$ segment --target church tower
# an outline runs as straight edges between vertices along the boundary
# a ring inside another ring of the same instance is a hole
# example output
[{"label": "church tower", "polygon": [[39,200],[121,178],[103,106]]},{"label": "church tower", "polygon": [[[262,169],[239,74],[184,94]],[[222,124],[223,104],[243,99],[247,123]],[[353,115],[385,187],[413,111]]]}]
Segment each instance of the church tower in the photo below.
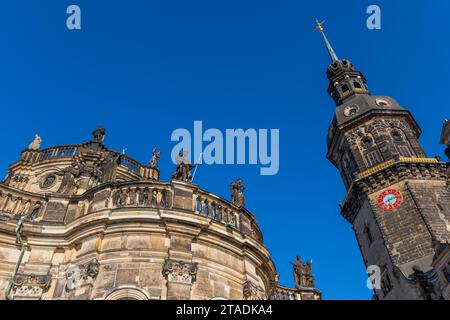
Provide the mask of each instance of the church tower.
[{"label": "church tower", "polygon": [[428,158],[418,141],[421,130],[411,113],[389,97],[371,95],[364,75],[348,60],[338,58],[324,33],[322,24],[318,22],[316,28],[321,32],[331,59],[327,72],[329,81],[328,92],[336,104],[334,116],[328,132],[327,143],[328,148],[327,157],[339,171],[347,191],[347,195],[341,205],[341,214],[352,224],[374,291],[374,299],[448,299],[448,278],[444,275],[449,265],[444,265],[444,269],[436,270],[434,262],[441,249],[448,246],[450,230],[450,201],[449,178],[447,171],[447,164],[438,158]]}]

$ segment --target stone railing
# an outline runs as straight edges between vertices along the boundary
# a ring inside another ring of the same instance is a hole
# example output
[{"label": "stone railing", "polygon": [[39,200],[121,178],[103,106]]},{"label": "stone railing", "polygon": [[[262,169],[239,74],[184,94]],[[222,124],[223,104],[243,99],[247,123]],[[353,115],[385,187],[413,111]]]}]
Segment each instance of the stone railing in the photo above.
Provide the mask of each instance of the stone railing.
[{"label": "stone railing", "polygon": [[220,222],[232,228],[239,228],[239,214],[237,209],[232,207],[230,203],[225,201],[219,197],[203,192],[199,190],[194,195],[194,212],[199,215],[208,217],[213,220]]},{"label": "stone railing", "polygon": [[43,197],[32,195],[28,193],[21,192],[12,188],[0,188],[0,214],[4,214],[10,216],[16,216],[16,215],[28,217],[32,219],[36,218],[42,211],[45,205],[45,198]]},{"label": "stone railing", "polygon": [[301,300],[301,296],[298,290],[278,285],[272,294],[272,295],[269,300]]},{"label": "stone railing", "polygon": [[77,145],[65,145],[63,146],[53,147],[45,149],[39,152],[40,154],[38,161],[42,161],[44,160],[56,158],[71,157],[77,154],[79,146]]},{"label": "stone railing", "polygon": [[[22,162],[29,163],[38,163],[50,160],[70,158],[79,154],[85,150],[85,145],[64,145],[60,146],[51,147],[41,150],[33,150],[27,149],[22,152],[20,160],[16,165]],[[120,156],[119,168],[120,167],[131,173],[132,176],[155,180],[159,180],[159,172],[157,168],[153,168],[142,164],[128,156],[106,148],[107,147],[102,146],[102,153],[108,153],[115,156]]]},{"label": "stone railing", "polygon": [[69,223],[83,216],[107,209],[113,210],[125,208],[142,209],[148,208],[180,210],[211,219],[215,222],[222,224],[262,243],[261,232],[253,215],[245,209],[241,208],[218,196],[199,189],[195,185],[179,184],[175,182],[155,182],[142,180],[116,183],[106,183],[93,188],[81,195],[66,195],[55,193],[48,193],[44,195],[36,195],[0,184],[0,214],[7,216],[25,215],[28,220],[58,223]]},{"label": "stone railing", "polygon": [[194,204],[193,207],[195,214],[207,217],[219,223],[221,223],[231,228],[238,230],[245,235],[250,237],[262,243],[262,234],[254,216],[244,208],[241,208],[226,200],[216,195],[215,195],[199,189],[194,192],[193,197]]}]

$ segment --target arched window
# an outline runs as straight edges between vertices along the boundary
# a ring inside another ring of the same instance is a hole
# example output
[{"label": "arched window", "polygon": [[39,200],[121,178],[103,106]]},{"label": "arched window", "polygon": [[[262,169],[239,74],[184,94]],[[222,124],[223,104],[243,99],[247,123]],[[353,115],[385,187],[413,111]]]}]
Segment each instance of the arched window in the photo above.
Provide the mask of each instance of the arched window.
[{"label": "arched window", "polygon": [[415,157],[415,154],[406,136],[402,130],[398,128],[394,128],[390,133],[397,150],[399,155],[403,157]]},{"label": "arched window", "polygon": [[343,86],[342,84],[341,90],[342,88],[342,92],[344,96],[348,95],[349,91],[349,89],[348,85],[344,84]]},{"label": "arched window", "polygon": [[357,89],[362,89],[362,87],[360,83],[356,81],[353,83],[354,88]]},{"label": "arched window", "polygon": [[149,300],[150,298],[149,294],[144,290],[140,288],[133,287],[129,286],[131,287],[119,287],[117,288],[106,296],[105,300]]}]

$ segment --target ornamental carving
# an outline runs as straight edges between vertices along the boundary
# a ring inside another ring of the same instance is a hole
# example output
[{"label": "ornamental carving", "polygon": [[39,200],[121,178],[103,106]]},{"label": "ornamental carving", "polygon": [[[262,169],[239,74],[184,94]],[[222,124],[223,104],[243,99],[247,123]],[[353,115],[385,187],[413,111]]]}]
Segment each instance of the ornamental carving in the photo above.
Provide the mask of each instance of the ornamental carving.
[{"label": "ornamental carving", "polygon": [[166,259],[164,264],[162,273],[166,278],[168,282],[173,282],[187,284],[192,284],[196,280],[197,270],[198,268],[197,263],[190,263],[181,261],[177,261]]},{"label": "ornamental carving", "polygon": [[15,298],[40,299],[42,298],[43,294],[47,292],[50,286],[51,279],[50,275],[21,274],[17,274],[13,280],[13,290]]},{"label": "ornamental carving", "polygon": [[67,268],[66,273],[66,290],[69,291],[76,289],[86,284],[92,284],[95,280],[99,272],[100,265],[97,259],[91,261],[83,264],[77,265],[71,265]]},{"label": "ornamental carving", "polygon": [[244,300],[266,300],[266,296],[264,290],[257,285],[251,281],[247,281],[244,283],[243,290],[243,296]]}]

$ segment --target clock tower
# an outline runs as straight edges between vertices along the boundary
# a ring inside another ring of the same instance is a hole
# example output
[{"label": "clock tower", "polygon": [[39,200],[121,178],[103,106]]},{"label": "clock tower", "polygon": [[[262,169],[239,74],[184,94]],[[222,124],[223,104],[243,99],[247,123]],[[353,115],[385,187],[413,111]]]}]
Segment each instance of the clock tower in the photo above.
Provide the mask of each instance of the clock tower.
[{"label": "clock tower", "polygon": [[[418,141],[421,130],[411,113],[390,97],[371,95],[364,75],[356,69],[351,61],[338,58],[324,33],[322,24],[318,22],[316,28],[323,36],[331,61],[326,73],[329,80],[328,92],[336,105],[334,116],[328,132],[327,143],[328,148],[327,157],[340,172],[347,194],[341,205],[341,213],[352,225],[374,292],[374,299],[448,299],[448,279],[445,275],[449,263],[444,263],[444,269],[437,270],[435,260],[443,248],[448,246],[450,231],[450,201],[449,178],[447,171],[448,164],[437,158],[428,158]],[[450,259],[448,255],[442,259]]]}]

